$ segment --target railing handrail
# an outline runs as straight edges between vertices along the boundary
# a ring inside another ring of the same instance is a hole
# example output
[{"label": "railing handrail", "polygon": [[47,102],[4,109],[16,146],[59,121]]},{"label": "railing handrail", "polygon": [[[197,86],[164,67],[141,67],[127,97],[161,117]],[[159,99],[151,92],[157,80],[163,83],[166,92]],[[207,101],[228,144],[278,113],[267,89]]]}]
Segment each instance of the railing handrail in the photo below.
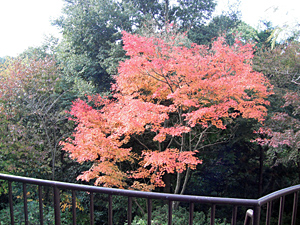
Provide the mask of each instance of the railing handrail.
[{"label": "railing handrail", "polygon": [[108,188],[96,186],[81,184],[68,183],[64,182],[47,180],[41,179],[18,176],[0,173],[0,179],[22,182],[39,185],[46,186],[56,186],[63,189],[69,189],[94,192],[97,193],[111,194],[115,195],[130,196],[134,196],[143,198],[162,199],[166,200],[183,201],[188,201],[206,203],[224,204],[228,204],[248,206],[254,206],[258,205],[260,206],[268,202],[278,198],[295,192],[300,190],[300,185],[296,185],[279,190],[271,193],[258,199],[229,198],[223,197],[200,196],[188,195],[184,195],[163,193],[149,192],[130,190],[121,189],[113,188]]},{"label": "railing handrail", "polygon": [[[230,198],[222,197],[198,196],[161,193],[119,189],[115,188],[110,188],[88,185],[46,180],[5,174],[0,173],[0,180],[9,180],[9,200],[11,216],[11,223],[14,224],[13,208],[12,201],[12,191],[11,182],[19,182],[23,183],[23,193],[26,197],[26,184],[32,184],[40,186],[39,187],[40,220],[43,225],[41,186],[48,186],[53,188],[55,219],[55,224],[60,224],[60,198],[59,189],[63,189],[72,190],[73,223],[76,224],[76,214],[75,191],[83,191],[91,193],[90,198],[90,220],[92,225],[94,220],[93,203],[93,193],[107,194],[109,196],[108,200],[109,204],[108,211],[108,224],[112,225],[112,196],[115,195],[128,197],[128,224],[131,224],[132,218],[131,219],[132,199],[134,197],[147,199],[148,215],[148,224],[151,224],[151,211],[152,205],[151,200],[154,199],[167,200],[169,207],[169,215],[168,224],[172,224],[172,202],[189,202],[190,204],[189,224],[192,224],[193,218],[193,207],[194,203],[209,204],[211,205],[211,220],[210,224],[214,224],[215,217],[216,205],[229,205],[233,206],[232,217],[232,224],[236,224],[237,214],[237,207],[242,206],[251,208],[252,209],[247,211],[244,224],[259,225],[262,206],[265,204],[267,205],[266,214],[266,224],[270,223],[272,208],[272,202],[276,199],[280,199],[280,203],[278,220],[278,224],[282,224],[284,209],[285,195],[294,194],[293,210],[292,215],[292,225],[296,224],[297,207],[298,203],[298,197],[300,189],[300,184],[279,190],[257,199]],[[27,199],[24,196],[24,204],[25,224],[29,224],[28,219]]]},{"label": "railing handrail", "polygon": [[294,192],[300,191],[300,185],[295,185],[290,187],[289,187],[273,192],[258,199],[257,198],[259,206],[266,204],[266,203],[279,198],[285,196],[289,194],[296,193]]},{"label": "railing handrail", "polygon": [[127,190],[114,188],[110,188],[88,185],[81,184],[77,184],[55,181],[45,180],[41,179],[24,177],[12,175],[4,174],[0,174],[0,179],[26,183],[38,185],[47,186],[57,187],[63,189],[77,190],[98,193],[126,196],[130,197],[131,196],[142,198],[158,199],[174,201],[191,202],[197,203],[214,204],[226,204],[244,206],[252,207],[258,205],[258,200],[254,199],[231,198],[221,197],[202,196],[186,195],[174,194],[151,192],[139,191],[131,190]]}]

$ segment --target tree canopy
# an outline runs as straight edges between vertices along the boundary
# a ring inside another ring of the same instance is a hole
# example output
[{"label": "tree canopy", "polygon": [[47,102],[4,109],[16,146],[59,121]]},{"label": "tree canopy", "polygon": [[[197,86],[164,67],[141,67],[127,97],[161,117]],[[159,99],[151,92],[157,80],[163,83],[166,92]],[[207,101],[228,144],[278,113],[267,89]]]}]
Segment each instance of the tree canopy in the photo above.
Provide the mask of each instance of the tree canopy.
[{"label": "tree canopy", "polygon": [[60,46],[59,54],[59,58],[63,65],[64,72],[72,76],[78,76],[88,81],[92,81],[97,87],[98,91],[109,91],[111,81],[111,75],[115,75],[118,60],[122,60],[126,57],[120,46],[121,36],[120,31],[124,30],[128,32],[136,32],[151,20],[155,25],[156,29],[164,29],[166,23],[174,23],[181,30],[193,29],[204,24],[210,16],[216,4],[211,0],[184,1],[180,1],[176,4],[170,4],[168,0],[162,1],[127,0],[121,1],[97,0],[69,0],[65,2],[64,15],[53,23],[61,29],[63,36],[63,40]]},{"label": "tree canopy", "polygon": [[[226,125],[231,123],[238,116],[255,119],[263,121],[266,114],[267,96],[272,93],[271,86],[263,74],[251,70],[251,62],[253,55],[252,46],[248,44],[244,45],[237,40],[233,46],[228,46],[223,38],[219,38],[213,42],[212,47],[202,46],[193,43],[188,46],[184,46],[179,35],[167,34],[165,39],[152,37],[145,37],[123,32],[124,48],[130,58],[121,63],[119,69],[119,75],[115,76],[115,84],[112,89],[113,93],[112,99],[99,96],[88,97],[95,107],[89,106],[86,102],[79,100],[75,102],[70,112],[78,125],[72,138],[63,143],[64,149],[69,152],[71,157],[81,162],[90,161],[94,163],[90,170],[85,172],[79,178],[87,181],[96,178],[95,183],[108,186],[125,187],[148,190],[165,185],[162,179],[166,173],[178,173],[175,194],[184,191],[190,169],[202,162],[195,155],[205,140],[205,134],[210,128],[226,129]],[[136,139],[142,147],[142,152],[126,145],[132,138]],[[127,172],[123,171],[121,164],[125,162],[135,165],[136,169]],[[140,138],[144,135],[151,137],[153,143],[142,143]],[[186,177],[182,185],[181,176],[185,170]]]}]

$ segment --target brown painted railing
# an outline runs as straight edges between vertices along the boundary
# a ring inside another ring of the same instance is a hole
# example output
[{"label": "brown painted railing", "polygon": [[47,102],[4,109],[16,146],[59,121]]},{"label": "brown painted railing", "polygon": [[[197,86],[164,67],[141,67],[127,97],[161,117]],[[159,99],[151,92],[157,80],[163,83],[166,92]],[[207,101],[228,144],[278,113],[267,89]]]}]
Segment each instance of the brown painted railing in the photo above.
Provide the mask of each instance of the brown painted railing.
[{"label": "brown painted railing", "polygon": [[[20,182],[23,184],[24,216],[25,224],[31,224],[28,219],[27,194],[27,184],[33,184],[38,186],[40,222],[40,224],[43,224],[43,211],[42,186],[45,186],[53,188],[53,194],[55,221],[57,225],[61,224],[60,205],[60,190],[71,190],[72,194],[73,224],[76,224],[76,200],[75,191],[90,192],[90,224],[94,224],[94,193],[108,194],[108,224],[113,225],[113,212],[112,207],[113,201],[113,196],[128,196],[127,219],[127,223],[130,225],[132,221],[132,198],[143,198],[147,199],[148,217],[148,224],[151,224],[152,199],[159,199],[167,201],[169,206],[168,215],[168,224],[172,224],[172,205],[176,201],[189,203],[189,219],[188,224],[193,224],[194,204],[205,204],[211,206],[211,215],[210,224],[214,224],[215,220],[216,206],[223,205],[228,205],[232,206],[232,215],[231,224],[237,224],[237,219],[238,207],[242,206],[250,209],[245,212],[244,224],[251,224],[255,225],[264,224],[269,225],[271,220],[272,207],[274,200],[279,200],[278,225],[283,224],[283,219],[285,199],[286,195],[294,195],[292,210],[291,224],[295,225],[296,221],[298,201],[298,193],[300,189],[300,185],[293,186],[270,194],[258,199],[223,198],[219,197],[194,196],[188,195],[180,195],[149,192],[134,191],[85,185],[75,184],[60,182],[37,179],[23,177],[4,174],[0,174],[0,180],[8,180],[8,194],[10,211],[11,225],[15,224],[14,219],[14,210],[12,188],[12,182]],[[264,206],[266,206],[264,217],[266,218],[265,221],[261,222],[261,216]],[[173,221],[175,225],[176,221]]]}]

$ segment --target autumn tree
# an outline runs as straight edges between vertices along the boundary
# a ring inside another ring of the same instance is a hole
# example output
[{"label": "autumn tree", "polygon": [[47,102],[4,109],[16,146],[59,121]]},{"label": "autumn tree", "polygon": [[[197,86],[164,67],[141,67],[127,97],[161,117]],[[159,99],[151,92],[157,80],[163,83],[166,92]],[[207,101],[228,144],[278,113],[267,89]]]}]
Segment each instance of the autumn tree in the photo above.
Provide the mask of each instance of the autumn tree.
[{"label": "autumn tree", "polygon": [[[272,93],[272,88],[267,79],[260,73],[253,71],[251,67],[253,54],[252,45],[236,41],[232,46],[228,46],[222,37],[215,40],[210,47],[187,42],[183,43],[184,38],[181,34],[173,35],[171,31],[166,33],[165,38],[149,37],[144,37],[123,32],[124,49],[129,59],[120,63],[119,74],[114,77],[115,83],[112,88],[112,96],[90,96],[88,102],[80,100],[75,101],[70,112],[72,120],[76,121],[77,127],[72,137],[62,143],[63,149],[69,152],[71,157],[79,162],[92,161],[93,166],[77,178],[87,181],[95,179],[95,184],[111,187],[128,188],[147,190],[165,186],[164,177],[170,174],[177,174],[173,192],[183,194],[187,184],[191,171],[203,162],[197,156],[197,152],[205,145],[212,145],[207,138],[210,131],[215,130],[225,130],[227,125],[239,117],[255,119],[262,122],[266,114],[267,97]],[[134,141],[135,145],[129,145]]]}]

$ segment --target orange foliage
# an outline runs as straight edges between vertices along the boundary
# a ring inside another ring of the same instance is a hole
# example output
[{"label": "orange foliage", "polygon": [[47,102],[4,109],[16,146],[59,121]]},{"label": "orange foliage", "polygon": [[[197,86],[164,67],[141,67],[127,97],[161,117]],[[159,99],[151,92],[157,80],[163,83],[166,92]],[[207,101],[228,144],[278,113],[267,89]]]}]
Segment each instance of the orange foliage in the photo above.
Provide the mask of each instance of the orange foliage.
[{"label": "orange foliage", "polygon": [[[266,111],[265,105],[270,104],[265,100],[272,91],[272,87],[263,75],[251,70],[251,61],[253,56],[252,45],[237,42],[232,46],[228,46],[223,38],[216,39],[210,48],[193,44],[188,47],[182,46],[156,38],[148,38],[123,32],[124,48],[130,58],[120,63],[119,74],[115,76],[115,83],[112,88],[113,94],[113,101],[99,96],[89,97],[89,101],[96,105],[97,109],[80,100],[75,101],[70,113],[78,125],[73,137],[62,143],[65,150],[71,153],[71,157],[81,162],[88,161],[96,162],[91,170],[81,175],[80,179],[88,180],[96,178],[96,184],[125,188],[127,179],[135,179],[131,188],[139,188],[145,190],[150,190],[158,186],[165,186],[162,178],[165,173],[183,173],[187,168],[195,169],[197,165],[203,163],[196,155],[200,140],[195,138],[195,143],[187,143],[189,138],[184,138],[185,135],[196,135],[200,128],[211,126],[226,130],[226,124],[238,116],[256,119],[263,122]],[[153,134],[153,142],[157,144],[157,149],[145,149],[139,156],[130,148],[124,147],[133,136],[142,135],[147,132]],[[124,173],[119,165],[124,161],[132,163],[138,161],[139,167],[135,170]],[[144,180],[149,181],[149,186],[142,182]],[[168,147],[162,148],[165,141]]]}]

